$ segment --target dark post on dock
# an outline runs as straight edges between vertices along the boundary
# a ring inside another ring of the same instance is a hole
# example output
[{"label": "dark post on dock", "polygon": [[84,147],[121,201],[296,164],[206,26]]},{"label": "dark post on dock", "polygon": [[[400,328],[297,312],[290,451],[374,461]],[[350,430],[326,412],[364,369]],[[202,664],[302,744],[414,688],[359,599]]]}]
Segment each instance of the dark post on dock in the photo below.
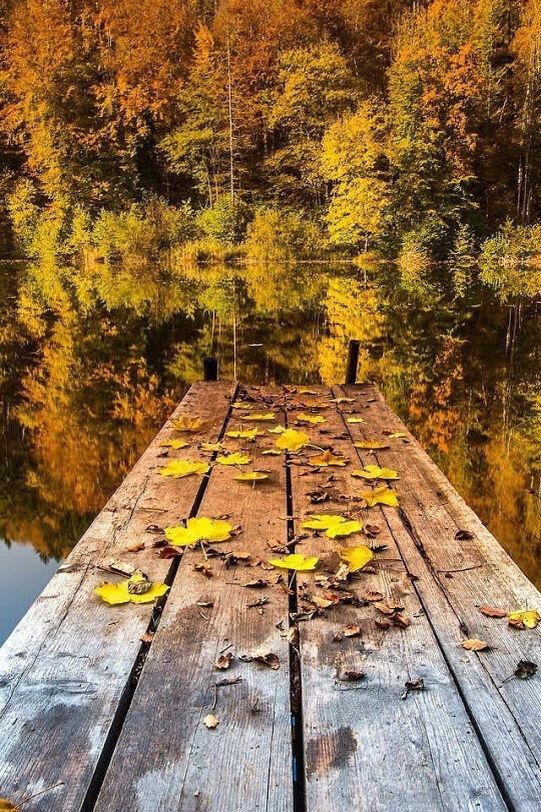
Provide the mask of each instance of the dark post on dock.
[{"label": "dark post on dock", "polygon": [[348,355],[346,368],[345,385],[352,385],[356,383],[359,356],[360,342],[359,340],[350,340],[348,350]]}]

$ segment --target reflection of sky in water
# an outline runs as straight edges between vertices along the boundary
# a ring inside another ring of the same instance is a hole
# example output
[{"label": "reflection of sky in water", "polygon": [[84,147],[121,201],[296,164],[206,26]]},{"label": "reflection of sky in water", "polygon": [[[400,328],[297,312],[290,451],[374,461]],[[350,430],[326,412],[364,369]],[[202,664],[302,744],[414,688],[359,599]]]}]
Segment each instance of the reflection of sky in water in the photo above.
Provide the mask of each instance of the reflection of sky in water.
[{"label": "reflection of sky in water", "polygon": [[5,640],[10,631],[25,613],[28,607],[29,595],[35,596],[39,593],[57,569],[58,565],[57,561],[49,561],[46,565],[31,546],[14,543],[8,548],[0,538],[0,644]]}]

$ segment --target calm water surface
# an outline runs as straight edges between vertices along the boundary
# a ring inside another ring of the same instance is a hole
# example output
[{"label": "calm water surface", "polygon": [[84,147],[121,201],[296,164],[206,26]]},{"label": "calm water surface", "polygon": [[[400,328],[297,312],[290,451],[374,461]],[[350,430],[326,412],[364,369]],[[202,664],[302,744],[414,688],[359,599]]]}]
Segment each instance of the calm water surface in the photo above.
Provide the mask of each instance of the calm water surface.
[{"label": "calm water surface", "polygon": [[212,351],[220,357],[221,375],[252,383],[296,381],[302,383],[342,381],[347,344],[352,337],[362,341],[360,377],[378,382],[390,402],[462,494],[531,579],[541,585],[541,321],[539,303],[529,300],[500,303],[486,288],[460,299],[430,283],[402,286],[391,268],[365,273],[351,266],[310,265],[173,271],[137,262],[132,268],[86,268],[84,276],[50,263],[32,267],[10,264],[0,267],[0,398],[1,402],[0,515],[0,641],[6,637],[140,454],[188,385],[201,377],[202,357]]}]

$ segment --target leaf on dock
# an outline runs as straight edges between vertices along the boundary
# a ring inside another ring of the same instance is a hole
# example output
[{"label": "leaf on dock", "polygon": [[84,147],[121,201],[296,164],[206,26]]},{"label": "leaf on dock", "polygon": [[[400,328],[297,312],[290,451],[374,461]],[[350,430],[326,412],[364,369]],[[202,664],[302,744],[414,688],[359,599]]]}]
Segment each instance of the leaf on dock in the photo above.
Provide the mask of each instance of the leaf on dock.
[{"label": "leaf on dock", "polygon": [[167,477],[180,478],[195,474],[206,474],[211,469],[207,462],[203,461],[171,460],[167,465],[159,469],[160,475]]},{"label": "leaf on dock", "polygon": [[174,546],[192,546],[201,541],[205,541],[213,543],[223,542],[229,540],[234,527],[226,521],[204,517],[187,519],[186,526],[170,526],[165,529],[165,536],[169,543]]}]

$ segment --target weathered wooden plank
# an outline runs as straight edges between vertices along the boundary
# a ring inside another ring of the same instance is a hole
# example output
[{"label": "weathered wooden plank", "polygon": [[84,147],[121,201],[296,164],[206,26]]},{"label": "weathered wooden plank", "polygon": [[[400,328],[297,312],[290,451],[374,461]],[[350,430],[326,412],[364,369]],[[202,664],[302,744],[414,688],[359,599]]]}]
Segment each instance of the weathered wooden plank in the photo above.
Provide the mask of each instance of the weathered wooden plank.
[{"label": "weathered wooden plank", "polygon": [[[415,587],[456,680],[460,685],[470,714],[474,720],[494,769],[511,802],[518,810],[538,809],[541,792],[540,750],[541,732],[536,720],[541,700],[541,681],[538,677],[525,681],[510,678],[520,659],[541,662],[541,638],[538,630],[521,632],[509,627],[505,619],[497,620],[483,617],[478,606],[488,605],[512,609],[541,606],[541,596],[462,499],[373,387],[356,387],[345,391],[359,394],[363,400],[376,399],[363,411],[368,425],[348,426],[353,439],[381,436],[383,431],[406,431],[408,445],[393,440],[390,449],[378,452],[371,458],[400,471],[401,479],[397,487],[401,501],[401,513],[385,508],[386,519],[409,568],[419,576]],[[459,644],[468,635],[487,640],[492,649],[477,654],[464,651]],[[455,537],[458,529],[471,531],[473,538],[460,541]]]},{"label": "weathered wooden plank", "polygon": [[[363,572],[350,588],[359,598],[373,590],[404,606],[413,623],[407,628],[379,629],[375,622],[384,618],[373,606],[340,605],[327,610],[325,616],[299,623],[301,659],[307,809],[415,810],[507,809],[500,793],[454,681],[418,599],[392,535],[378,509],[364,511],[353,499],[362,480],[353,480],[349,473],[355,466],[356,455],[347,436],[343,420],[334,407],[321,412],[326,418],[322,433],[313,428],[309,430],[316,445],[331,444],[334,450],[353,460],[347,468],[333,467],[308,474],[308,469],[292,465],[293,512],[299,521],[308,512],[348,512],[382,527],[375,543],[388,546],[374,558],[373,572]],[[322,537],[301,541],[297,551],[316,555],[361,543],[371,544],[363,535],[335,541]],[[324,482],[331,472],[334,480],[327,487],[351,501],[328,502],[313,506],[308,495]],[[300,599],[304,593],[323,594],[314,586],[313,575],[299,575]],[[336,642],[332,637],[347,625],[360,625],[361,635]],[[402,700],[406,680],[423,679],[426,687]],[[361,681],[348,682],[345,678],[347,671],[366,673]]]},{"label": "weathered wooden plank", "polygon": [[[277,572],[249,566],[226,567],[221,560],[211,557],[212,578],[194,570],[194,563],[202,560],[201,550],[187,551],[183,557],[96,805],[97,812],[123,812],[127,808],[148,812],[158,809],[215,812],[226,810],[292,810],[293,794],[287,628],[289,599],[283,584],[261,589],[242,588],[242,584],[259,579],[276,582]],[[198,515],[212,517],[228,514],[232,524],[242,526],[242,534],[231,542],[214,546],[221,551],[248,551],[254,559],[268,559],[271,546],[286,542],[286,493],[284,457],[262,456],[261,449],[272,444],[276,435],[268,435],[266,440],[243,444],[236,440],[227,443],[233,448],[243,446],[252,459],[251,469],[268,469],[271,479],[254,487],[234,480],[237,469],[216,465]],[[237,655],[273,651],[281,660],[277,671],[254,662],[241,662]],[[236,656],[228,670],[219,672],[214,665],[217,655],[226,648]],[[220,721],[216,730],[207,730],[202,721],[212,711]],[[239,677],[240,683],[215,689],[216,680]],[[264,596],[270,601],[262,607],[249,606]],[[239,428],[236,410],[228,428]]]},{"label": "weathered wooden plank", "polygon": [[[2,648],[0,654],[0,794],[19,800],[60,781],[64,784],[26,804],[25,809],[44,811],[79,810],[117,715],[122,709],[131,671],[141,649],[141,637],[147,628],[154,609],[151,605],[110,607],[98,600],[92,590],[104,577],[94,567],[112,557],[133,562],[155,580],[165,578],[171,563],[159,559],[150,548],[132,555],[125,550],[129,543],[152,540],[145,529],[148,525],[174,521],[189,514],[202,482],[197,476],[174,481],[157,476],[157,468],[163,464],[161,442],[172,433],[168,423],[144,454]],[[229,384],[198,384],[190,390],[175,413],[197,414],[209,422],[205,437],[219,438],[235,387]],[[191,457],[190,449],[172,455]]]}]

